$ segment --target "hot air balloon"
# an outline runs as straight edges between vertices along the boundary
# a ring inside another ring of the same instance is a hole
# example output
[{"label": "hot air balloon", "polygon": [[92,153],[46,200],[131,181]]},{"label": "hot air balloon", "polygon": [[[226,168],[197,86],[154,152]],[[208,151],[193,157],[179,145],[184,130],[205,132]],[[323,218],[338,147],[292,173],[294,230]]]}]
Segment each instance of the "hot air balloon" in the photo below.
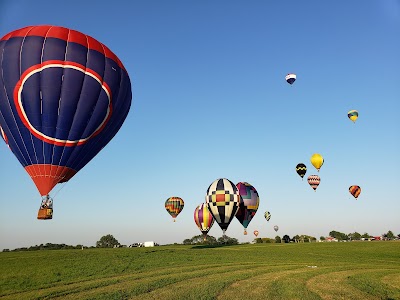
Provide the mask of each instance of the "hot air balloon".
[{"label": "hot air balloon", "polygon": [[319,171],[322,166],[324,162],[322,155],[316,153],[312,155],[310,159],[312,165]]},{"label": "hot air balloon", "polygon": [[296,74],[290,73],[285,76],[285,80],[291,85],[296,81],[296,76],[297,78]]},{"label": "hot air balloon", "polygon": [[246,182],[239,182],[236,186],[239,192],[240,198],[239,208],[236,214],[236,217],[243,226],[245,236],[247,233],[247,228],[252,219],[255,215],[258,209],[259,203],[259,196],[257,190],[250,184]]},{"label": "hot air balloon", "polygon": [[308,182],[310,186],[314,189],[315,192],[320,183],[320,177],[317,175],[310,175],[308,178]]},{"label": "hot air balloon", "polygon": [[10,32],[0,39],[0,51],[1,55],[0,66],[0,122],[3,137],[7,137],[6,142],[35,184],[44,201],[48,195],[57,184],[68,181],[101,151],[118,132],[129,112],[132,98],[131,83],[127,72],[119,58],[104,45],[93,38],[77,31],[63,27],[47,26],[30,26]]},{"label": "hot air balloon", "polygon": [[357,199],[361,192],[361,188],[357,185],[353,185],[349,187],[349,191],[353,196],[353,197]]},{"label": "hot air balloon", "polygon": [[167,211],[172,217],[174,222],[176,221],[176,218],[183,209],[184,207],[184,202],[182,198],[178,197],[169,197],[165,202],[165,208]]},{"label": "hot air balloon", "polygon": [[356,110],[350,110],[348,113],[348,118],[355,123],[358,117],[358,111]]},{"label": "hot air balloon", "polygon": [[225,178],[221,178],[214,181],[208,188],[206,194],[206,203],[209,210],[218,224],[222,230],[224,235],[229,225],[233,218],[236,214],[239,207],[240,199],[239,192],[236,186],[229,180]]},{"label": "hot air balloon", "polygon": [[258,230],[254,230],[254,232],[253,232],[256,237],[259,235],[259,231]]},{"label": "hot air balloon", "polygon": [[271,213],[268,211],[266,211],[264,215],[265,218],[268,222],[271,218]]},{"label": "hot air balloon", "polygon": [[194,220],[199,229],[202,233],[204,237],[204,240],[206,240],[207,233],[208,233],[214,223],[214,219],[212,215],[209,211],[206,204],[203,203],[196,207],[196,208],[194,212]]},{"label": "hot air balloon", "polygon": [[274,230],[277,232],[279,229],[280,228],[276,225],[274,226]]},{"label": "hot air balloon", "polygon": [[303,179],[303,178],[307,171],[307,168],[305,164],[301,163],[299,163],[298,165],[297,163],[296,170],[297,174]]}]

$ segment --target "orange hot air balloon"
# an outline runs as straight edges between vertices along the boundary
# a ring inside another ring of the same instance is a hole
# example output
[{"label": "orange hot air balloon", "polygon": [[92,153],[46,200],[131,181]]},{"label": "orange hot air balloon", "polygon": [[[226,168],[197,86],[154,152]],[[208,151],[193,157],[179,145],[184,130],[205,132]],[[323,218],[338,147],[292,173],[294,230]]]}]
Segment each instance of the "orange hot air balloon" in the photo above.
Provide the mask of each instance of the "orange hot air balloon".
[{"label": "orange hot air balloon", "polygon": [[357,185],[353,185],[349,187],[349,191],[353,196],[353,197],[357,199],[361,192],[361,188]]},{"label": "orange hot air balloon", "polygon": [[259,231],[257,230],[256,231],[255,229],[254,234],[256,237],[259,235]]}]

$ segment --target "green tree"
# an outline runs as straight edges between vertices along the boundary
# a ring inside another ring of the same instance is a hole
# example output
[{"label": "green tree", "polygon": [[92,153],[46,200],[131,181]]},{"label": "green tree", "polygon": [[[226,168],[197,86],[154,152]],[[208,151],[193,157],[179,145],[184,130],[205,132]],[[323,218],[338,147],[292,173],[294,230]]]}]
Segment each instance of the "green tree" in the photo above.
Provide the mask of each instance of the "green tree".
[{"label": "green tree", "polygon": [[282,238],[282,239],[284,242],[285,243],[289,243],[290,241],[290,237],[288,235],[284,235]]},{"label": "green tree", "polygon": [[389,230],[386,235],[389,240],[393,240],[395,237],[395,236],[392,231]]},{"label": "green tree", "polygon": [[329,234],[330,236],[335,238],[339,240],[347,240],[348,238],[349,237],[345,234],[341,232],[335,231],[331,231]]},{"label": "green tree", "polygon": [[99,248],[112,248],[115,246],[119,246],[120,244],[117,239],[114,238],[113,235],[109,234],[108,235],[102,236],[99,241],[96,242],[96,247]]},{"label": "green tree", "polygon": [[365,232],[361,237],[362,238],[368,238],[366,239],[370,238],[370,235],[369,234]]},{"label": "green tree", "polygon": [[239,244],[238,240],[235,238],[231,238],[225,235],[217,239],[218,244],[232,245],[236,245]]},{"label": "green tree", "polygon": [[203,235],[196,235],[198,236],[194,236],[190,239],[185,239],[183,242],[184,245],[213,245],[217,244],[217,240],[213,236],[207,235],[205,240]]},{"label": "green tree", "polygon": [[192,244],[192,240],[190,239],[185,239],[183,242],[184,245],[191,245]]},{"label": "green tree", "polygon": [[276,236],[275,239],[275,243],[281,243],[281,237],[280,236]]},{"label": "green tree", "polygon": [[273,243],[276,241],[274,239],[268,238],[262,238],[262,243]]},{"label": "green tree", "polygon": [[321,236],[320,239],[321,241],[325,241],[325,237],[323,236]]}]

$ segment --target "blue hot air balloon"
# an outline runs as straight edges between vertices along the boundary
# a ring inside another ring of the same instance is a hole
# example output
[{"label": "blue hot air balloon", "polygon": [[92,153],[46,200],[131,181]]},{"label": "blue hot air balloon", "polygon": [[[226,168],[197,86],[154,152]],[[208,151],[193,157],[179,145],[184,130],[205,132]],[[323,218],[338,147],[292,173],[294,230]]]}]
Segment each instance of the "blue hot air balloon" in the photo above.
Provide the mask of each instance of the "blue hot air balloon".
[{"label": "blue hot air balloon", "polygon": [[121,127],[130,109],[132,96],[131,84],[127,71],[117,56],[104,45],[88,35],[67,28],[45,25],[47,26],[31,26],[13,31],[0,39],[0,123],[3,138],[26,171],[31,177],[41,195],[46,196],[59,183],[68,181],[98,154],[102,148],[108,144]]}]

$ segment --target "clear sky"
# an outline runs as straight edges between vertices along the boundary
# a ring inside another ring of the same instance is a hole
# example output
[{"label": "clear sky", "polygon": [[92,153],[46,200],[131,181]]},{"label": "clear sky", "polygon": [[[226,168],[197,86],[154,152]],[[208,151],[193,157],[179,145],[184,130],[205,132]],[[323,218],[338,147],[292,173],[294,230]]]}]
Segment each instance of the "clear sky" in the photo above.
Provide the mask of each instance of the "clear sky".
[{"label": "clear sky", "polygon": [[[0,0],[0,36],[24,26],[49,24],[75,29],[93,37],[108,46],[123,61],[132,81],[133,103],[127,119],[114,139],[87,165],[67,183],[54,189],[54,219],[49,221],[36,220],[41,197],[31,179],[4,143],[0,141],[0,249],[54,243],[94,245],[103,235],[111,234],[122,244],[152,240],[162,244],[182,241],[200,233],[193,219],[194,208],[205,201],[206,188],[217,178],[227,178],[233,182],[246,181],[259,190],[260,208],[248,228],[249,234],[244,236],[241,224],[234,218],[226,233],[242,242],[254,240],[253,230],[257,229],[262,237],[275,237],[274,224],[279,226],[278,236],[307,234],[319,238],[334,230],[346,233],[357,232],[379,235],[389,230],[400,234],[399,158],[400,146],[400,2],[396,0],[316,1],[172,0],[110,1],[105,5],[102,1]],[[295,166],[302,161],[308,168],[306,176],[318,173],[309,161],[313,153],[321,153],[326,161],[320,171],[321,183],[316,192],[295,173]],[[163,205],[169,196],[180,196],[186,203],[175,224]],[[348,191],[350,185],[361,185],[362,194],[355,200]],[[346,117],[350,109],[359,110],[359,117],[355,125]],[[291,87],[285,80],[286,73],[297,73],[297,80]],[[223,233],[216,222],[209,233],[218,238]],[[273,215],[268,223],[263,216],[266,209]]]}]

